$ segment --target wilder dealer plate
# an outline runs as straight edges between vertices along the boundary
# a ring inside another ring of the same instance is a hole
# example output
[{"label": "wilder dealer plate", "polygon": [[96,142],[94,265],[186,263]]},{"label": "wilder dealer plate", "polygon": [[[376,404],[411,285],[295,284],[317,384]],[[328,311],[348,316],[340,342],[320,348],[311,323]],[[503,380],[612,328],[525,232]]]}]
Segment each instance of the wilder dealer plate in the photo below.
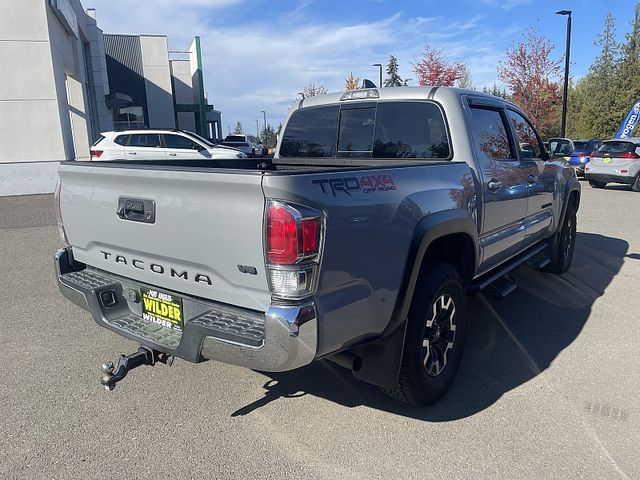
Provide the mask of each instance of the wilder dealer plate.
[{"label": "wilder dealer plate", "polygon": [[152,289],[141,289],[142,305],[142,317],[146,320],[164,327],[176,330],[181,331],[183,326],[182,299],[174,295]]}]

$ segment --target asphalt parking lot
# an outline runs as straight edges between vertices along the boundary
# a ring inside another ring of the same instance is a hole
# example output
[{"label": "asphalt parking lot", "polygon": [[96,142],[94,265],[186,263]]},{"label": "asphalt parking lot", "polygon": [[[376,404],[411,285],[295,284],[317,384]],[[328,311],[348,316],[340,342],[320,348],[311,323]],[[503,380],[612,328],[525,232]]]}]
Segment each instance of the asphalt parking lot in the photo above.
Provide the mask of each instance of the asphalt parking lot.
[{"label": "asphalt parking lot", "polygon": [[559,278],[523,267],[515,274],[520,287],[502,302],[478,296],[470,300],[473,323],[461,369],[453,388],[443,400],[431,408],[415,409],[389,399],[374,387],[355,381],[347,371],[323,361],[292,372],[270,375],[213,362],[197,365],[178,360],[171,366],[142,367],[134,371],[111,393],[99,386],[99,364],[135,350],[136,344],[98,327],[87,314],[59,295],[53,273],[53,252],[60,246],[51,196],[10,197],[0,198],[0,343],[3,363],[0,367],[0,478],[235,478],[313,479],[496,478],[640,478],[640,293],[640,195],[622,187],[596,191],[584,183],[573,269]]}]

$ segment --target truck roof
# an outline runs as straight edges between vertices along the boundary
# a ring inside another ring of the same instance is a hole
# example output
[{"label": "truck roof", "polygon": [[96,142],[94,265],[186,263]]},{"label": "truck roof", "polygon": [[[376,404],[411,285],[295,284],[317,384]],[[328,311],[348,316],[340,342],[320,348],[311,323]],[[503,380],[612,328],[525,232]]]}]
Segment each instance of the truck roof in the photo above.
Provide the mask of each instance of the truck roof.
[{"label": "truck roof", "polygon": [[[378,96],[374,97],[344,100],[341,102],[349,102],[385,100],[422,100],[433,99],[458,98],[462,94],[467,94],[499,101],[510,104],[510,102],[499,97],[489,94],[473,90],[455,87],[422,86],[417,87],[391,87],[353,90],[350,92],[363,92],[376,90]],[[342,91],[304,98],[298,103],[297,108],[316,106],[336,103],[340,103],[342,96],[349,92]]]}]

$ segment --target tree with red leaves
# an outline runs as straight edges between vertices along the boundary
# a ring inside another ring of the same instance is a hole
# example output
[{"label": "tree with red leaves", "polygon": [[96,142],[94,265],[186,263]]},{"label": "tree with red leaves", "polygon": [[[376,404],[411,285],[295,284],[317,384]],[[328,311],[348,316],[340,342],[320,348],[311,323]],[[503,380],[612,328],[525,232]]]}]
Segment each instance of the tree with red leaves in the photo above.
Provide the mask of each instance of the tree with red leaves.
[{"label": "tree with red leaves", "polygon": [[543,136],[553,134],[557,128],[557,110],[562,98],[562,90],[560,84],[562,59],[552,60],[550,55],[554,47],[553,43],[545,37],[536,29],[532,28],[523,34],[525,41],[512,45],[506,52],[507,60],[498,62],[498,76],[510,91],[512,101],[521,107],[528,115]]},{"label": "tree with red leaves", "polygon": [[437,49],[427,45],[420,61],[414,64],[413,69],[418,78],[418,82],[420,86],[453,86],[457,80],[464,76],[466,69],[464,65],[460,63],[450,63],[444,55],[442,49]]}]

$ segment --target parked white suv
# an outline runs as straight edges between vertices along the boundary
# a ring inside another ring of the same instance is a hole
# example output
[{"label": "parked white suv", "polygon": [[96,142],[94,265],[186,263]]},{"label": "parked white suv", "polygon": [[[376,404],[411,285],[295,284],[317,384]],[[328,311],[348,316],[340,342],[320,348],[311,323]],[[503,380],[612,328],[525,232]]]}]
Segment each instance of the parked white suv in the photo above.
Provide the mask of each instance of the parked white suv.
[{"label": "parked white suv", "polygon": [[91,160],[192,160],[248,158],[246,154],[237,149],[225,146],[216,145],[195,133],[182,130],[142,129],[104,132],[90,149]]}]

